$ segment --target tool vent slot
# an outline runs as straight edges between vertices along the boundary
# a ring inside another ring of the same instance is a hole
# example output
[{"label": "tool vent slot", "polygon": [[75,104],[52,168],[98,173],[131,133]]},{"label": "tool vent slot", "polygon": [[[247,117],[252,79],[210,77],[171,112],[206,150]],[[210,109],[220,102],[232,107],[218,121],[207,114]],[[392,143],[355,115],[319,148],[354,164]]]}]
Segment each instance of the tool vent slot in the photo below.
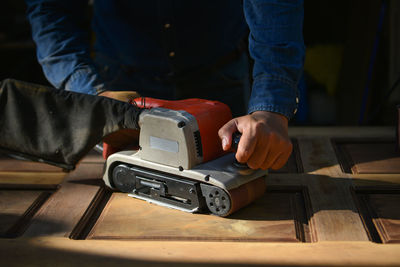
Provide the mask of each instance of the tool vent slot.
[{"label": "tool vent slot", "polygon": [[203,157],[203,155],[201,139],[200,131],[198,130],[194,132],[193,131],[194,137],[196,148],[197,156],[199,157]]}]

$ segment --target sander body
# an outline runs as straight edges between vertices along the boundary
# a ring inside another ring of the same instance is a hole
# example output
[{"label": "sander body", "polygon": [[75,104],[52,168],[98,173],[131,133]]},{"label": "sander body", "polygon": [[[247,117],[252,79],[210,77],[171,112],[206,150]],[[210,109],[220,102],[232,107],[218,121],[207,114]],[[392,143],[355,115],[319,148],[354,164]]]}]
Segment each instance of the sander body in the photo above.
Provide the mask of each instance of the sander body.
[{"label": "sander body", "polygon": [[[220,102],[198,99],[191,99],[171,101],[148,98],[137,98],[133,104],[145,109],[141,113],[139,119],[140,132],[138,149],[121,151],[108,155],[105,165],[103,180],[108,187],[127,193],[131,196],[140,199],[156,204],[188,212],[208,212],[220,216],[227,216],[252,202],[257,198],[264,194],[266,187],[265,181],[266,171],[251,169],[235,160],[234,153],[223,152],[217,130],[232,118],[229,107]],[[107,145],[104,152],[107,154]]]}]

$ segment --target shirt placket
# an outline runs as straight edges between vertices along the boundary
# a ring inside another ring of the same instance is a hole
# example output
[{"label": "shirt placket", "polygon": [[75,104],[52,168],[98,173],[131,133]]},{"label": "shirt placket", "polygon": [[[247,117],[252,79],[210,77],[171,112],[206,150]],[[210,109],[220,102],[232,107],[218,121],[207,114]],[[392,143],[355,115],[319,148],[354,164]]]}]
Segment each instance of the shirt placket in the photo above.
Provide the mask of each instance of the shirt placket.
[{"label": "shirt placket", "polygon": [[160,20],[159,20],[162,39],[162,44],[163,50],[167,59],[170,71],[166,75],[171,77],[174,73],[174,68],[175,60],[178,55],[177,54],[175,43],[176,30],[174,18],[173,13],[173,1],[161,0],[159,3],[159,8]]}]

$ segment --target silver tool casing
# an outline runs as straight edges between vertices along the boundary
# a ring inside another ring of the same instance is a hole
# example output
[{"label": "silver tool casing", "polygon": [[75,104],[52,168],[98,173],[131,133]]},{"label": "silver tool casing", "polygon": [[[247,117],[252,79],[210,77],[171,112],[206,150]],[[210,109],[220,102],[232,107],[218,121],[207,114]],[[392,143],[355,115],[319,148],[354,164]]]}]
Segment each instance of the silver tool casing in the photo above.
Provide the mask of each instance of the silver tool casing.
[{"label": "silver tool casing", "polygon": [[200,131],[195,117],[185,111],[179,111],[161,108],[154,108],[150,110],[144,110],[141,114],[139,119],[140,133],[139,140],[140,152],[137,156],[144,160],[174,167],[181,167],[185,169],[189,169],[203,162],[201,143],[196,142],[196,133]]}]

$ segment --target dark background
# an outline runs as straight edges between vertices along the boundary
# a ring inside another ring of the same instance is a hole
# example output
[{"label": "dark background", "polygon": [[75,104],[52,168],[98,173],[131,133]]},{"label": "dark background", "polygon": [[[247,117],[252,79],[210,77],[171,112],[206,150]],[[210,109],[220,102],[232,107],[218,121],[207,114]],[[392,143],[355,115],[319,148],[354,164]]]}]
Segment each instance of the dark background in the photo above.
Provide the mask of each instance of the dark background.
[{"label": "dark background", "polygon": [[[398,34],[400,27],[400,1],[392,0],[305,0],[304,36],[307,49],[305,68],[305,86],[301,93],[301,104],[298,114],[291,123],[295,125],[394,125],[397,118],[396,104],[400,104],[400,86],[393,87],[400,74],[400,39]],[[2,14],[0,18],[0,79],[11,78],[48,85],[40,66],[36,61],[35,48],[30,36],[30,27],[25,15],[25,3],[21,0],[2,0],[1,5]],[[364,95],[366,95],[365,115],[360,117]],[[381,20],[382,26],[380,32],[378,25]],[[369,88],[367,95],[365,88]],[[376,57],[372,59],[374,52]]]}]

